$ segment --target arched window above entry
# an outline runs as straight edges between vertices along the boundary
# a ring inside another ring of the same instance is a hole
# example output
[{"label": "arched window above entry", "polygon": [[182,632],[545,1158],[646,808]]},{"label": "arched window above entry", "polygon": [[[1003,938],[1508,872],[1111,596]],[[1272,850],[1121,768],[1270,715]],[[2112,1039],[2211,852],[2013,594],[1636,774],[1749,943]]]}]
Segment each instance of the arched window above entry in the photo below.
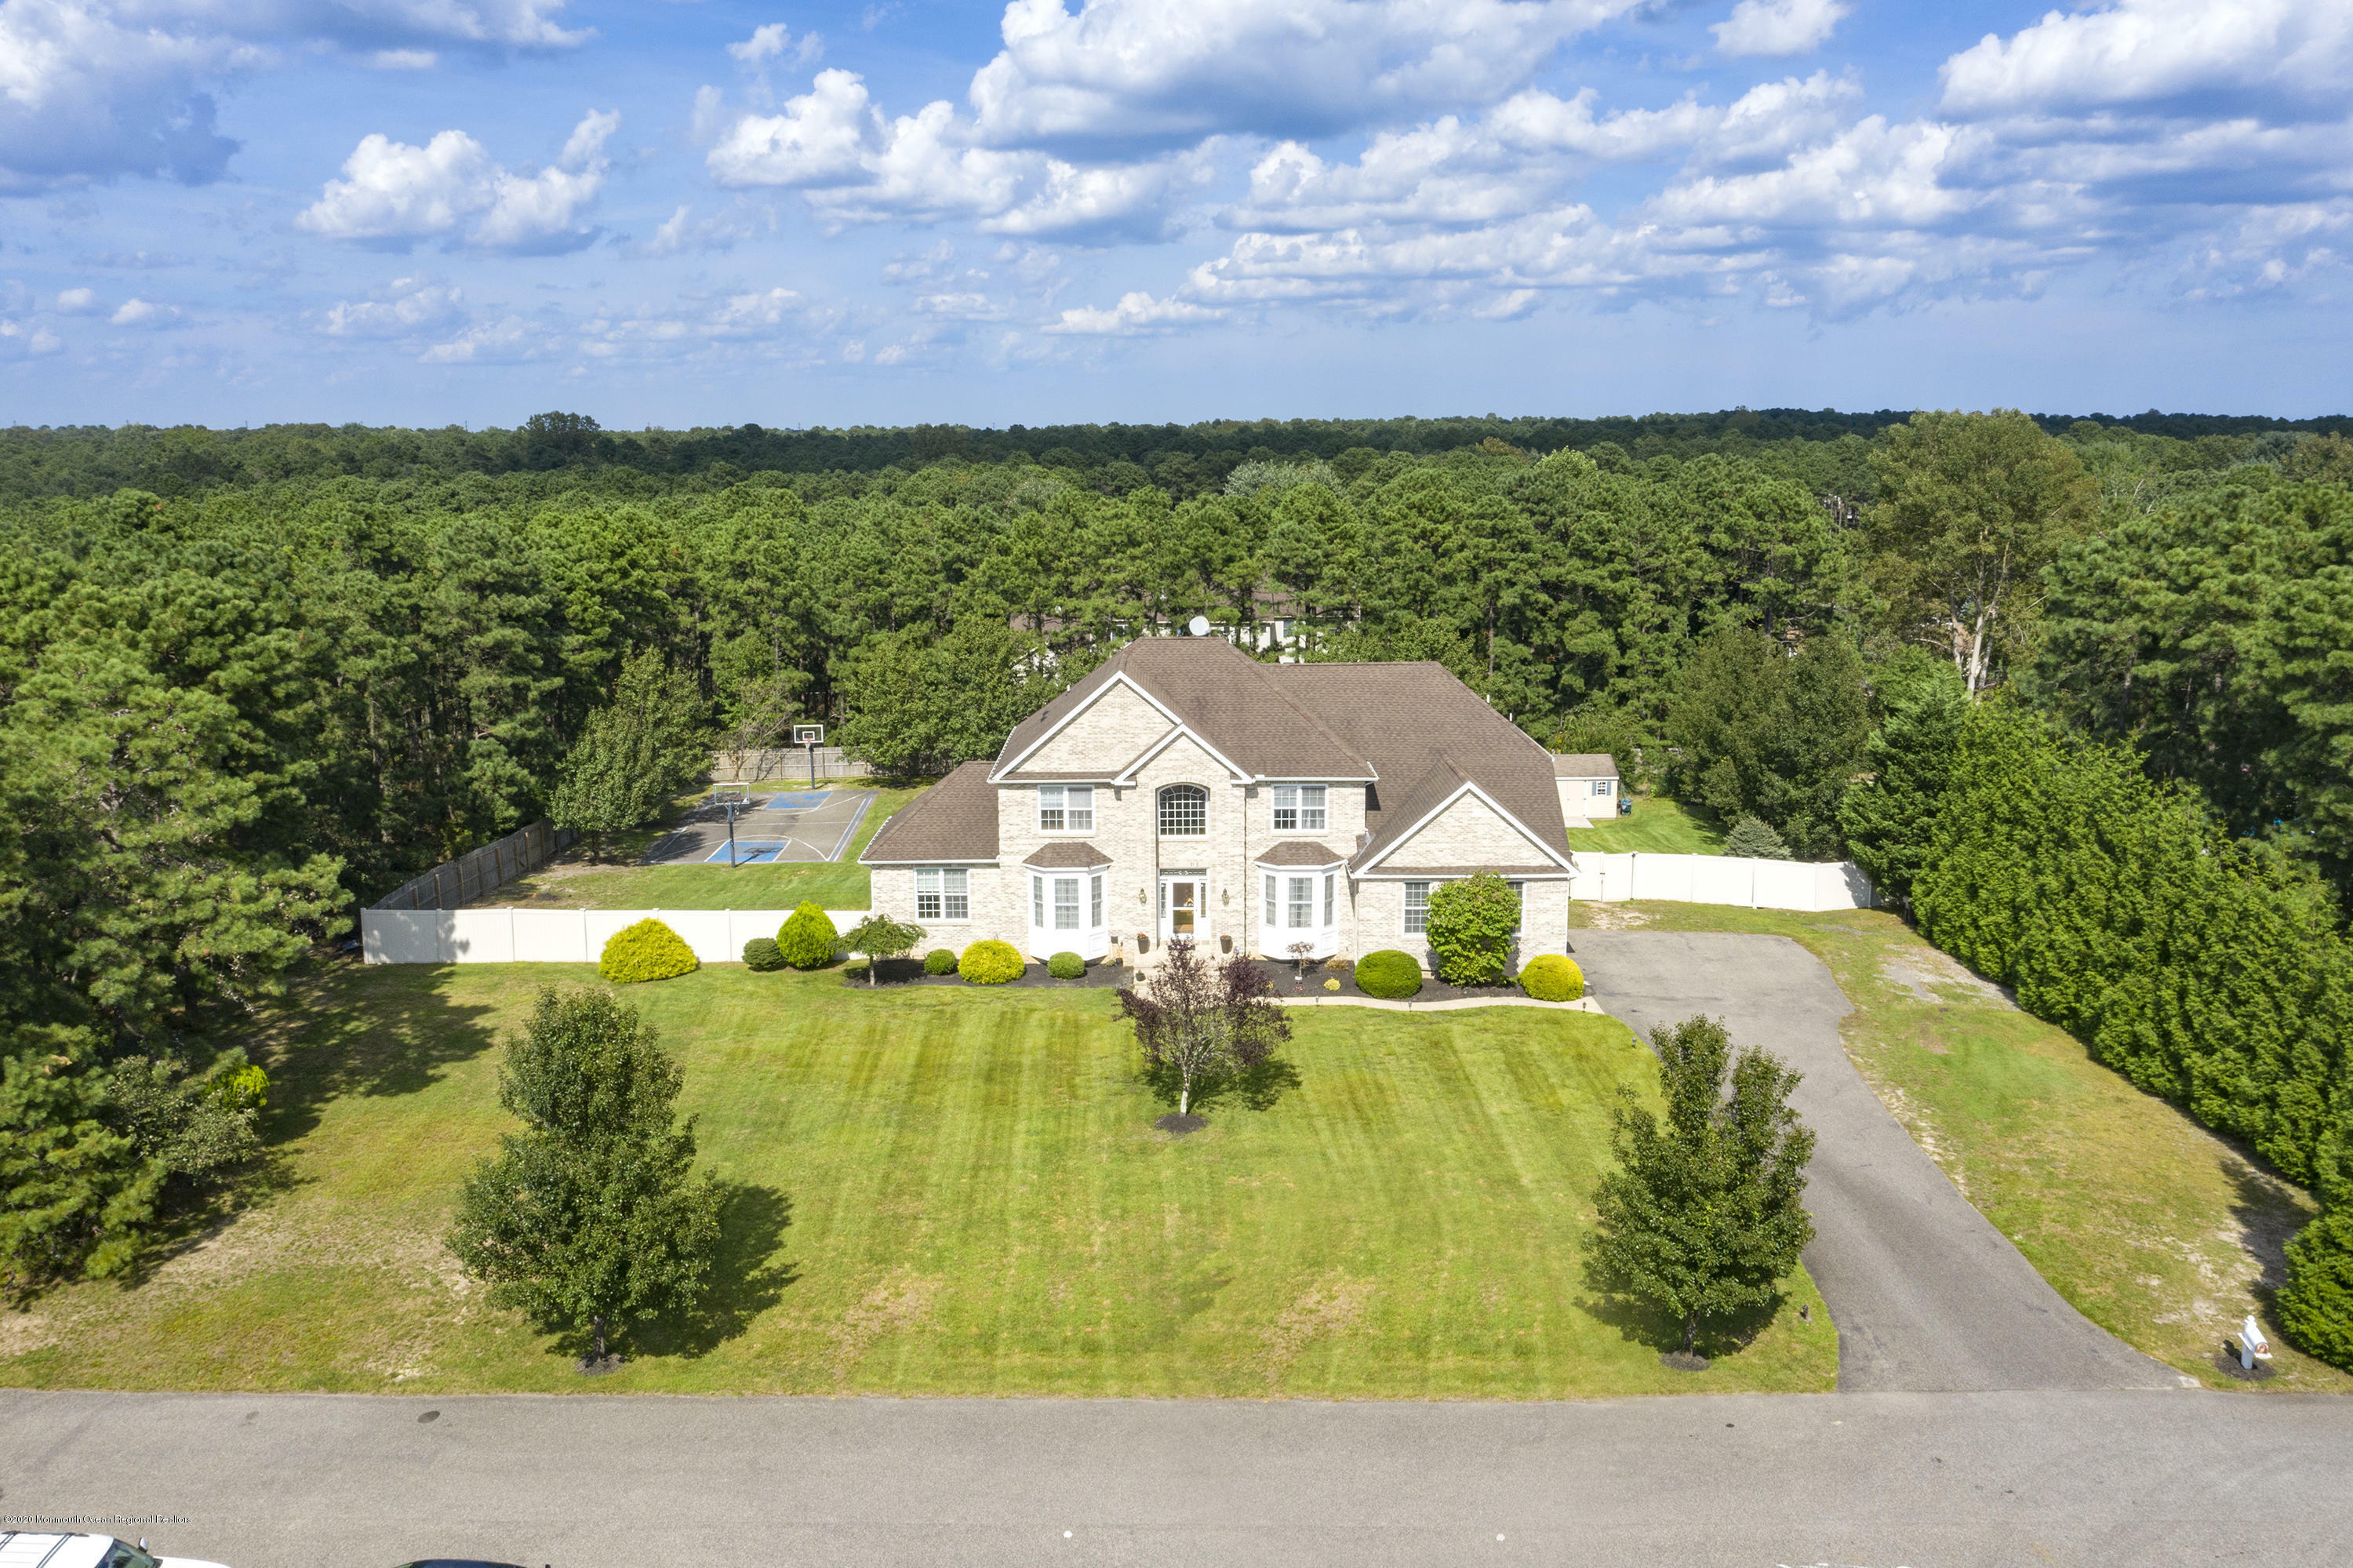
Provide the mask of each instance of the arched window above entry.
[{"label": "arched window above entry", "polygon": [[1158,832],[1162,837],[1198,837],[1206,835],[1208,791],[1199,786],[1186,784],[1165,786],[1158,793]]}]

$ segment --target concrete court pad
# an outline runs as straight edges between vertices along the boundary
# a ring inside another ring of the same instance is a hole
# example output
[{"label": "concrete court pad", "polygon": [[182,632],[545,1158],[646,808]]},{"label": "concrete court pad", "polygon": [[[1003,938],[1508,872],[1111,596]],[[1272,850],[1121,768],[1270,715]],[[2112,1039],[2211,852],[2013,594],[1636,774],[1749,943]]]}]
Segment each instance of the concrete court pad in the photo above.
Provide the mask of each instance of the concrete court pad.
[{"label": "concrete court pad", "polygon": [[376,1568],[442,1552],[560,1568],[726,1568],[754,1564],[1495,1564],[1889,1568],[2002,1565],[2343,1564],[2353,1532],[2353,1399],[2214,1391],[1690,1396],[1574,1403],[788,1399],[761,1398],[0,1393],[0,1483],[7,1513],[111,1515],[113,1532],[239,1568]]},{"label": "concrete court pad", "polygon": [[1804,1075],[1791,1103],[1819,1137],[1806,1198],[1819,1234],[1803,1257],[1839,1329],[1841,1391],[2179,1388],[2183,1375],[2116,1340],[2069,1306],[2003,1235],[1972,1206],[1886,1109],[1844,1054],[1838,1023],[1852,1009],[1826,968],[1788,938],[1745,934],[1578,931],[1570,941],[1595,1000],[1640,1033],[1699,1013],[1724,1018],[1736,1045],[1754,1044],[1775,1052]]}]

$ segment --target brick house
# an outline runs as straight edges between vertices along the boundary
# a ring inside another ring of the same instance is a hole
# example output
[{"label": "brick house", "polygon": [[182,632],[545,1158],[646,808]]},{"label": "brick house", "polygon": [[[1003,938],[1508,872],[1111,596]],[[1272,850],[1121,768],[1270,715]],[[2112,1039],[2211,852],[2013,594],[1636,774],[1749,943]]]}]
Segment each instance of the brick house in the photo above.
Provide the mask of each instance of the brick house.
[{"label": "brick house", "polygon": [[1133,642],[1013,730],[995,761],[967,762],[887,821],[860,859],[871,871],[872,907],[923,926],[930,944],[957,948],[984,938],[1002,938],[1039,960],[1060,950],[1149,963],[1174,938],[1282,959],[1299,943],[1318,959],[1398,948],[1429,960],[1422,926],[1433,885],[1489,869],[1518,884],[1524,906],[1521,958],[1564,951],[1571,862],[1553,757],[1437,663],[1259,663],[1219,637],[1146,637]]}]

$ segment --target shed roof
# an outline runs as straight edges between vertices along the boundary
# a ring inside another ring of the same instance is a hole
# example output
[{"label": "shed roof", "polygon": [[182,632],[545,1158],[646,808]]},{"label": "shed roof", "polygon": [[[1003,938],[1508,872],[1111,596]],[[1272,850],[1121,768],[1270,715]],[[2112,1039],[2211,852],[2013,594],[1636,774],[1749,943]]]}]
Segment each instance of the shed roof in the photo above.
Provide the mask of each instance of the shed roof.
[{"label": "shed roof", "polygon": [[1570,779],[1606,778],[1616,779],[1619,775],[1614,758],[1611,754],[1552,754],[1554,777]]}]

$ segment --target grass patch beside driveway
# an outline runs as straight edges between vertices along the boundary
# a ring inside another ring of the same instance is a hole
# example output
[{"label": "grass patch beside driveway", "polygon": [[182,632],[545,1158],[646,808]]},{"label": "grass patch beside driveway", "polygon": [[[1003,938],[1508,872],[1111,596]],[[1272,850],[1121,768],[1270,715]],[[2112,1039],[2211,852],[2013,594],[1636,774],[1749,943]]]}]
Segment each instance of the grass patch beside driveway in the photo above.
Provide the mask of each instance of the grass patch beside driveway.
[{"label": "grass patch beside driveway", "polygon": [[[1812,915],[1682,904],[1573,905],[1571,916],[1601,926],[1666,930],[1760,932],[1791,937],[1822,960],[1855,1009],[1841,1026],[1845,1051],[1883,1102],[1960,1191],[2084,1316],[2137,1349],[2214,1386],[2242,1386],[2218,1373],[2211,1358],[2221,1340],[2280,1282],[2282,1245],[2315,1210],[2310,1197],[2166,1102],[2147,1095],[2094,1060],[2073,1037],[2025,1013],[1884,911],[1848,911]],[[2353,1393],[2353,1377],[2294,1351],[2274,1330],[2276,1374],[2266,1390]]]},{"label": "grass patch beside driveway", "polygon": [[626,991],[679,1053],[706,1161],[729,1183],[727,1289],[697,1321],[662,1324],[641,1358],[591,1383],[512,1316],[487,1309],[439,1245],[459,1182],[507,1124],[495,1101],[496,1037],[517,1023],[539,982],[597,983],[586,966],[342,967],[316,982],[262,1054],[271,1062],[277,1181],[243,1216],[130,1285],[79,1285],[8,1319],[0,1383],[134,1388],[1538,1398],[1670,1392],[1830,1389],[1836,1340],[1810,1281],[1797,1277],[1783,1312],[1703,1374],[1670,1373],[1657,1361],[1666,1328],[1609,1320],[1582,1287],[1580,1250],[1612,1098],[1621,1085],[1655,1094],[1655,1065],[1621,1024],[1589,1014],[1508,1008],[1426,1015],[1307,1009],[1284,1059],[1296,1077],[1210,1103],[1208,1129],[1179,1140],[1151,1127],[1164,1107],[1137,1079],[1134,1044],[1103,993],[848,988],[837,973],[759,975],[728,965]]}]

